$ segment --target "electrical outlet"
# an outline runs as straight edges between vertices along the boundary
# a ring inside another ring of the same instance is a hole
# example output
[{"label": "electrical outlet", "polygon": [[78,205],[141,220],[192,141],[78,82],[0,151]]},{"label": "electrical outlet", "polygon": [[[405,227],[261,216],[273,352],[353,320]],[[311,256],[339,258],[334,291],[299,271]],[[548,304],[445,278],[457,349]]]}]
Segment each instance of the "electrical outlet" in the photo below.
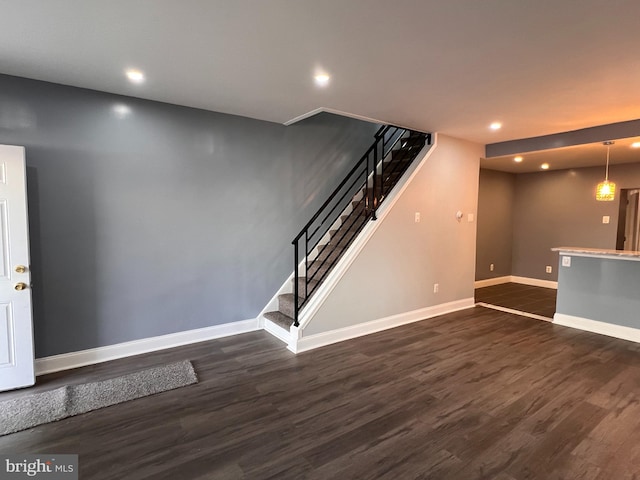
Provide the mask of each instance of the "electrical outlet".
[{"label": "electrical outlet", "polygon": [[415,214],[414,219],[415,223],[419,223],[421,220],[421,216],[420,212],[415,212]]},{"label": "electrical outlet", "polygon": [[570,267],[571,265],[571,257],[569,256],[562,256],[562,266],[565,267]]},{"label": "electrical outlet", "polygon": [[551,274],[553,269],[552,270],[552,266],[546,266],[546,273]]},{"label": "electrical outlet", "polygon": [[494,263],[490,264],[490,271],[494,271],[494,264],[492,264]]},{"label": "electrical outlet", "polygon": [[436,293],[440,292],[439,291],[439,284],[437,283],[435,283],[433,288],[433,292]]},{"label": "electrical outlet", "polygon": [[605,224],[609,224],[610,222],[610,216],[603,216],[602,219],[602,223]]}]

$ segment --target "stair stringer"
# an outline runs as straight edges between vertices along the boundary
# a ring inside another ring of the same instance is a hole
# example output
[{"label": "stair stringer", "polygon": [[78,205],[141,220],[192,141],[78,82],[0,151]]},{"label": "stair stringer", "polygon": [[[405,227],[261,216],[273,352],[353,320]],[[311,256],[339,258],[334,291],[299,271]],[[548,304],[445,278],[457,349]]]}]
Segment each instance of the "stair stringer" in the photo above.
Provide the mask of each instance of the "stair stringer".
[{"label": "stair stringer", "polygon": [[438,135],[434,132],[431,144],[426,144],[392,189],[376,212],[377,220],[373,221],[368,221],[359,234],[345,252],[305,305],[299,315],[299,327],[291,326],[289,340],[287,348],[294,353],[298,353],[298,343],[304,336],[304,330],[348,270],[359,254],[368,242],[384,219],[404,192],[420,169],[437,148],[438,140]]}]

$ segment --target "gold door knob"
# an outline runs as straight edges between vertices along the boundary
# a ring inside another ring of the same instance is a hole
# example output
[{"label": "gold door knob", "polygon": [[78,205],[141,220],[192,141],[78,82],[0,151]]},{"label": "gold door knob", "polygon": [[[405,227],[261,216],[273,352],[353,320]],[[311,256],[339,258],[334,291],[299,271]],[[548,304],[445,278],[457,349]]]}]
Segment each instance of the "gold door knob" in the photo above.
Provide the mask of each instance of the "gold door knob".
[{"label": "gold door knob", "polygon": [[23,265],[19,265],[15,267],[15,271],[18,273],[25,273],[27,269],[27,267]]},{"label": "gold door knob", "polygon": [[19,282],[14,286],[15,290],[20,291],[25,289],[29,286],[27,284],[23,282]]}]

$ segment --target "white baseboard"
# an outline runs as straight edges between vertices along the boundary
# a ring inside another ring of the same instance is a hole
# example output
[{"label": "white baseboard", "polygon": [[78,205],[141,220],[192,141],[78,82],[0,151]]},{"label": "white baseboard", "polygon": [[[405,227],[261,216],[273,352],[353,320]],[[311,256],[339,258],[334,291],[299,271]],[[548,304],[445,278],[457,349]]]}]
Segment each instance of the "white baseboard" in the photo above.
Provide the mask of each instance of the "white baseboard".
[{"label": "white baseboard", "polygon": [[555,289],[559,288],[558,287],[558,282],[556,281],[545,280],[533,278],[516,276],[511,276],[511,282],[516,283],[527,285]]},{"label": "white baseboard", "polygon": [[490,304],[482,302],[477,302],[476,305],[507,313],[513,314],[526,317],[544,321],[550,322],[554,319],[527,312],[525,312],[505,307]]},{"label": "white baseboard", "polygon": [[517,276],[503,276],[490,279],[475,281],[474,286],[476,288],[480,288],[512,282],[526,285],[535,286],[554,289],[558,289],[558,282],[533,278]]},{"label": "white baseboard", "polygon": [[241,321],[159,336],[112,345],[74,352],[36,359],[35,364],[36,375],[41,375],[88,365],[105,362],[111,360],[160,350],[214,339],[259,330],[259,322],[257,318]]},{"label": "white baseboard", "polygon": [[553,323],[560,325],[590,332],[630,341],[640,343],[640,329],[623,326],[564,314],[555,313]]},{"label": "white baseboard", "polygon": [[473,307],[475,305],[473,297],[455,301],[394,315],[380,319],[327,332],[312,335],[295,340],[294,338],[288,347],[293,353],[299,353],[335,343],[415,322],[427,319],[436,316],[456,311]]},{"label": "white baseboard", "polygon": [[289,344],[291,337],[290,332],[273,322],[265,318],[263,321],[263,326],[265,331],[266,331],[280,340],[288,344]]},{"label": "white baseboard", "polygon": [[501,276],[503,277],[489,278],[491,279],[479,280],[475,281],[474,288],[480,288],[497,285],[511,282],[511,276]]}]

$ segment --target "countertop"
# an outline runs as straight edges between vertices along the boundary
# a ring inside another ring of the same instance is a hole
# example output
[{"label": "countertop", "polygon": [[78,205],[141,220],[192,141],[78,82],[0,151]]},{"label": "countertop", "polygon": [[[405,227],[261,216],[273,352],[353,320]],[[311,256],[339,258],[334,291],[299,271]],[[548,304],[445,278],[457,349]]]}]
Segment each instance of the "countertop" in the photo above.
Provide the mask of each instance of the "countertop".
[{"label": "countertop", "polygon": [[629,251],[609,249],[590,248],[582,247],[555,247],[550,250],[578,256],[605,258],[613,258],[625,260],[636,260],[640,261],[640,251]]}]

